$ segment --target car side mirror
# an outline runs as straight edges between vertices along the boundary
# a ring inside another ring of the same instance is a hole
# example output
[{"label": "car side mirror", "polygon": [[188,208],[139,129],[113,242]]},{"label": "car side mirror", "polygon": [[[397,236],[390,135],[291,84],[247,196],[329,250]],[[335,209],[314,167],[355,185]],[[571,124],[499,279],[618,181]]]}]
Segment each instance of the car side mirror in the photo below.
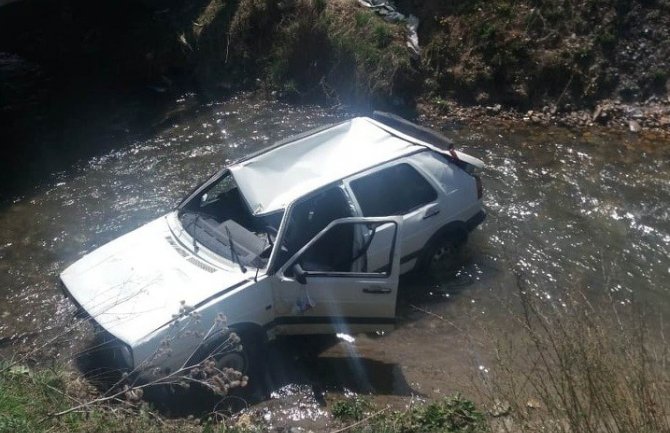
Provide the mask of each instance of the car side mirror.
[{"label": "car side mirror", "polygon": [[292,268],[295,280],[299,283],[303,285],[307,283],[307,281],[306,277],[307,273],[302,267],[299,263],[295,263]]}]

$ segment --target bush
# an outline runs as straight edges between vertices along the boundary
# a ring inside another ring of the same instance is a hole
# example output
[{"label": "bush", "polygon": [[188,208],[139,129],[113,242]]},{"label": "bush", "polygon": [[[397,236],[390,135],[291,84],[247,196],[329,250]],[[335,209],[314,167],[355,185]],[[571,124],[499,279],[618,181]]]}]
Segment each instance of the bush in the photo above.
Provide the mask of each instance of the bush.
[{"label": "bush", "polygon": [[396,411],[378,410],[367,400],[357,397],[336,402],[331,411],[334,417],[342,421],[359,421],[351,431],[368,432],[405,433],[438,433],[442,432],[481,433],[488,431],[484,415],[476,409],[474,403],[458,395],[451,397],[438,401],[411,407],[404,411]]}]

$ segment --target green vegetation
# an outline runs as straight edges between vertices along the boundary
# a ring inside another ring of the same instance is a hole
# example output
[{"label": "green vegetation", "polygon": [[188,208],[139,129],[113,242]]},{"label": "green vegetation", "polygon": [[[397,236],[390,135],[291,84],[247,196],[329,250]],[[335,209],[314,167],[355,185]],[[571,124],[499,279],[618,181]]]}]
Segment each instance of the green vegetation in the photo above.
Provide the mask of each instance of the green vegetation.
[{"label": "green vegetation", "polygon": [[258,78],[266,90],[278,90],[290,95],[305,97],[326,97],[336,101],[356,102],[371,100],[385,100],[392,96],[411,92],[414,87],[406,85],[414,74],[409,53],[405,46],[405,28],[401,25],[388,23],[368,10],[361,8],[353,0],[298,0],[291,2],[279,3],[269,0],[242,0],[238,3],[224,0],[211,0],[203,9],[189,33],[198,66],[197,70],[202,82],[216,84],[224,80],[241,84],[250,82],[251,78]]},{"label": "green vegetation", "polygon": [[658,81],[644,73],[662,63],[668,69],[667,60],[670,56],[670,45],[656,41],[668,40],[669,3],[665,1],[654,2],[607,0],[549,0],[540,2],[524,0],[498,0],[489,2],[457,0],[450,2],[429,2],[417,12],[424,23],[422,36],[426,44],[422,63],[423,73],[435,79],[437,83],[426,90],[434,94],[447,95],[462,102],[479,103],[497,102],[522,108],[544,104],[563,104],[588,105],[601,98],[619,95],[642,99],[653,93],[664,93]]},{"label": "green vegetation", "polygon": [[[368,105],[410,105],[417,100],[430,101],[434,96],[466,104],[498,104],[518,108],[555,106],[592,107],[600,100],[621,97],[625,102],[644,101],[653,95],[666,99],[669,77],[648,72],[670,70],[670,0],[504,0],[396,1],[400,12],[417,16],[421,56],[414,58],[406,47],[408,31],[404,23],[389,23],[354,0],[196,0],[169,2],[169,7],[159,2],[122,2],[106,0],[100,4],[105,13],[93,14],[84,0],[71,0],[73,13],[59,14],[56,6],[45,10],[38,2],[23,2],[43,17],[18,33],[7,32],[21,49],[75,68],[68,59],[86,58],[89,63],[125,81],[156,83],[179,78],[207,93],[245,89],[261,89],[297,99],[325,99],[333,103]],[[0,25],[25,21],[7,14]],[[41,27],[48,22],[49,32]]]},{"label": "green vegetation", "polygon": [[476,409],[474,403],[457,395],[436,402],[432,402],[411,407],[403,411],[396,411],[378,410],[368,401],[359,397],[354,397],[336,402],[331,410],[334,417],[342,422],[351,423],[358,420],[357,425],[352,424],[350,431],[358,432],[411,433],[438,433],[445,432],[480,433],[488,431],[488,426],[483,414]]},{"label": "green vegetation", "polygon": [[[141,432],[149,433],[196,432],[211,433],[264,431],[262,425],[215,423],[209,420],[174,419],[170,420],[163,419],[146,403],[135,402],[131,403],[126,399],[112,402],[96,403],[97,392],[78,376],[63,369],[35,371],[21,366],[0,369],[0,433],[36,433],[56,431],[79,432]],[[367,398],[354,397],[336,401],[331,410],[335,419],[348,425],[361,421],[359,427],[353,427],[351,431],[399,433],[462,432],[478,433],[487,431],[484,415],[475,408],[473,403],[457,395],[437,402],[416,405],[404,411],[380,411]],[[60,415],[56,414],[88,401],[92,403],[79,410]]]},{"label": "green vegetation", "polygon": [[368,399],[356,395],[351,398],[336,401],[331,409],[331,412],[335,418],[344,421],[360,421],[368,413],[372,411],[374,407]]},{"label": "green vegetation", "polygon": [[191,422],[183,421],[167,424],[161,424],[147,406],[135,407],[125,404],[119,404],[114,406],[94,405],[90,409],[74,412],[61,416],[53,416],[54,413],[68,409],[82,400],[91,399],[94,394],[88,385],[62,370],[47,370],[35,372],[19,365],[0,372],[0,433],[34,433],[54,431],[81,432],[136,432],[140,431],[148,433],[161,432],[192,432],[201,431],[201,427]]}]

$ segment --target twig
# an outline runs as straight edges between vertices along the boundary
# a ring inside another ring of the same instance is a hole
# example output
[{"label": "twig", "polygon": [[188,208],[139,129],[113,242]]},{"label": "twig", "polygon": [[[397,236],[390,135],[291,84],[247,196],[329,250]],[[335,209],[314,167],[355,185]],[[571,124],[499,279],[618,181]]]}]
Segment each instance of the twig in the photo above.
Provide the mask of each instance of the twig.
[{"label": "twig", "polygon": [[337,430],[330,432],[333,433],[340,433],[351,429],[377,416],[388,409],[388,407],[386,407],[372,414],[367,417],[360,420],[355,423]]},{"label": "twig", "polygon": [[571,84],[575,74],[575,70],[573,69],[570,77],[568,81],[561,94],[557,100],[555,105],[557,108],[560,107],[560,104],[568,89],[570,85]]},{"label": "twig", "polygon": [[450,325],[459,331],[463,332],[463,329],[462,329],[454,323],[442,316],[416,306],[417,305],[410,304],[409,306],[415,310],[431,316],[443,321]]}]

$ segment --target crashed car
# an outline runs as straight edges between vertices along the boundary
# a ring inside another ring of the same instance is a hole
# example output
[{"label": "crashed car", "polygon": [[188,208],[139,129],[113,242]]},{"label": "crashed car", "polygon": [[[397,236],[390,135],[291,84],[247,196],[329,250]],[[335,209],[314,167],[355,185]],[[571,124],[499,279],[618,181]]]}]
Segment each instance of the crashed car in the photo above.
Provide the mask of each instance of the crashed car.
[{"label": "crashed car", "polygon": [[[371,117],[359,117],[297,136],[230,164],[195,189],[173,211],[89,253],[64,270],[60,276],[66,293],[97,327],[116,342],[115,353],[121,368],[142,373],[150,365],[154,374],[168,374],[209,355],[225,336],[211,332],[210,324],[223,322],[241,338],[241,349],[216,354],[217,363],[245,372],[249,369],[252,347],[281,335],[376,332],[394,327],[399,275],[414,270],[428,270],[456,245],[463,244],[471,231],[483,221],[482,187],[478,174],[484,163],[453,148],[442,135],[391,115],[376,114]],[[169,356],[157,356],[169,341]]]}]

